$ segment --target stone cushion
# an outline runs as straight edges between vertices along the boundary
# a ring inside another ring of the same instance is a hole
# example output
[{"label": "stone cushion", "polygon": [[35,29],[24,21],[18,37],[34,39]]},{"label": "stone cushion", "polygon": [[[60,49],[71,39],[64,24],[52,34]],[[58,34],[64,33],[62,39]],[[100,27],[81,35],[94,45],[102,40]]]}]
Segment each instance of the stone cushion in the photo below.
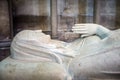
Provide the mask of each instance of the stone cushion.
[{"label": "stone cushion", "polygon": [[9,57],[5,59],[1,62],[0,63],[0,80],[66,80],[67,76],[65,69],[59,64],[52,62],[27,62],[23,61],[15,60]]}]

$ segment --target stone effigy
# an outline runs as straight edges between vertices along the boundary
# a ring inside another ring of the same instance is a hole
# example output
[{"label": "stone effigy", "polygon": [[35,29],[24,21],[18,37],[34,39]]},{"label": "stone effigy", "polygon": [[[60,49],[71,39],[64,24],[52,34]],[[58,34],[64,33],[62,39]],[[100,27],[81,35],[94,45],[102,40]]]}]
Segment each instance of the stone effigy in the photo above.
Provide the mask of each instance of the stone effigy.
[{"label": "stone effigy", "polygon": [[[120,65],[119,67],[120,63],[120,36],[119,38],[120,33],[120,29],[112,31],[106,30],[105,30],[101,28],[101,31],[100,29],[96,30],[99,32],[97,33],[101,38],[102,40],[97,43],[88,45],[82,48],[79,52],[81,52],[81,54],[72,60],[72,61],[69,68],[70,71],[72,76],[74,77],[74,80],[118,80],[120,79],[119,74],[120,76]],[[102,31],[102,35],[101,33]]]},{"label": "stone effigy", "polygon": [[52,40],[49,35],[44,34],[41,30],[26,30],[22,31],[16,35],[12,42],[11,47],[11,56],[1,62],[0,63],[0,80],[34,80],[73,80],[82,80],[101,79],[113,79],[113,80],[118,78],[120,79],[117,75],[119,74],[119,69],[120,62],[119,64],[120,58],[120,53],[119,49],[120,45],[120,38],[118,37],[120,33],[119,30],[113,31],[111,31],[107,29],[100,25],[94,24],[74,24],[76,25],[72,28],[73,32],[73,33],[80,34],[82,38],[80,38],[70,43],[68,43],[61,41],[56,40]]}]

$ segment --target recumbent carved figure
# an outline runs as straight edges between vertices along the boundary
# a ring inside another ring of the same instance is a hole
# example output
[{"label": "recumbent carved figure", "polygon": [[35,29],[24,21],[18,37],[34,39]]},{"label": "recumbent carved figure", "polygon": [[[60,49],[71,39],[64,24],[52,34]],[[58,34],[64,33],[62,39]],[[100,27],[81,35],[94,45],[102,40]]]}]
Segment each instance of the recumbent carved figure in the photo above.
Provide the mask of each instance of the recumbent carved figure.
[{"label": "recumbent carved figure", "polygon": [[[16,35],[12,42],[11,47],[11,56],[1,62],[0,69],[1,73],[0,74],[1,80],[6,80],[7,78],[11,78],[11,80],[15,80],[21,78],[23,79],[21,80],[33,80],[31,79],[38,80],[52,80],[77,80],[106,79],[120,79],[118,75],[120,74],[119,72],[120,68],[119,69],[120,62],[119,64],[120,58],[120,50],[119,52],[120,46],[120,40],[119,36],[120,34],[119,30],[111,31],[100,25],[96,24],[75,24],[72,29],[73,33],[80,34],[81,34],[81,38],[78,39],[72,42],[68,43],[61,41],[51,39],[49,35],[44,34],[41,30],[26,30],[22,31]],[[10,76],[9,74],[5,75],[4,74],[11,71],[12,73]],[[4,73],[5,66],[8,66]],[[34,78],[29,76],[34,75]],[[20,69],[24,71],[20,71],[20,70]],[[15,71],[13,69],[14,67]],[[22,75],[19,74],[21,73]],[[26,76],[23,75],[28,75]]]}]

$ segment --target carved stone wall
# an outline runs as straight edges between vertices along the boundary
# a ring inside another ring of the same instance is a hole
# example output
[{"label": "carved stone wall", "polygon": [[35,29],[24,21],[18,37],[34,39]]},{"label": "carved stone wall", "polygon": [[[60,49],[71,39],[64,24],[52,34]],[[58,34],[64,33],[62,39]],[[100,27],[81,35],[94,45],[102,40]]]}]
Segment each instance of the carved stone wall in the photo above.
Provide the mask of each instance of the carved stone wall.
[{"label": "carved stone wall", "polygon": [[10,38],[10,29],[9,16],[8,4],[7,0],[0,0],[0,61],[5,58],[9,55],[9,49],[8,45],[9,47],[9,42],[8,41]]},{"label": "carved stone wall", "polygon": [[58,0],[57,3],[57,13],[58,17],[57,15],[58,19],[58,39],[66,41],[71,41],[79,37],[79,36],[80,35],[71,33],[72,26],[74,26],[74,24],[79,23],[77,24],[82,23],[92,23],[93,21],[94,16],[93,14],[93,10],[94,0]]},{"label": "carved stone wall", "polygon": [[12,0],[13,2],[13,8],[14,16],[13,14],[14,18],[14,23],[15,31],[16,33],[24,29],[34,29],[32,30],[37,29],[42,29],[44,31],[51,31],[50,20],[50,0]]},{"label": "carved stone wall", "polygon": [[116,20],[116,26],[115,24],[116,28],[120,28],[120,0],[116,0],[116,18],[115,22]]},{"label": "carved stone wall", "polygon": [[9,39],[10,35],[10,31],[9,18],[8,5],[7,0],[0,0],[0,40],[2,40]]},{"label": "carved stone wall", "polygon": [[96,7],[96,23],[100,24],[110,29],[116,29],[116,24],[115,20],[117,16],[116,15],[116,0],[97,0]]}]

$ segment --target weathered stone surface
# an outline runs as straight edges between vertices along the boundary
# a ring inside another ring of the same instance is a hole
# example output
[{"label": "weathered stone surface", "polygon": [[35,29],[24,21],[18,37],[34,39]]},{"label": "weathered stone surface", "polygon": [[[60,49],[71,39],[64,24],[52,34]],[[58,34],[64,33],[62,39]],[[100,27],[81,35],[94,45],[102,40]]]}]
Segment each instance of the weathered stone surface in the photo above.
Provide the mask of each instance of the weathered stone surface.
[{"label": "weathered stone surface", "polygon": [[7,0],[0,0],[0,40],[2,40],[9,39],[10,35],[10,30],[9,25],[10,27],[9,20],[9,13]]},{"label": "weathered stone surface", "polygon": [[74,58],[70,65],[70,68],[69,69],[72,74],[71,74],[74,78],[74,80],[94,80],[94,78],[99,79],[111,80],[115,80],[120,79],[120,50],[120,37],[119,39],[120,32],[119,32],[120,30],[117,30],[113,32],[105,39],[104,39],[98,43],[92,44],[87,46],[80,50],[81,53],[83,53],[78,56],[79,57]]},{"label": "weathered stone surface", "polygon": [[[68,43],[56,40],[52,40],[49,35],[45,35],[41,30],[25,30],[17,34],[13,40],[13,41],[11,45],[11,58],[8,58],[4,60],[0,63],[0,76],[1,80],[5,80],[9,78],[11,79],[9,80],[15,80],[21,78],[23,79],[21,80],[32,80],[33,78],[37,80],[65,80],[80,80],[109,79],[120,79],[119,74],[120,66],[120,50],[119,52],[120,46],[120,40],[119,36],[120,34],[120,30],[112,31],[111,31],[107,29],[102,26],[94,24],[81,24],[77,25],[78,27],[73,27],[73,33],[79,33],[85,36],[70,43]],[[99,36],[91,36],[95,34]],[[92,27],[91,28],[91,29],[88,28]]]},{"label": "weathered stone surface", "polygon": [[15,33],[19,32],[19,31],[28,29],[33,30],[41,29],[45,31],[51,31],[50,20],[50,15],[51,17],[50,12],[50,0],[12,0],[13,4],[13,11],[14,15],[12,16],[14,16],[14,20],[13,21],[15,29]]},{"label": "weathered stone surface", "polygon": [[13,59],[9,57],[7,58],[1,62],[0,63],[0,80],[65,80],[67,79],[67,75],[65,69],[60,65],[56,63],[50,62],[42,62],[44,61],[40,62],[42,61],[37,62],[23,61]]}]

